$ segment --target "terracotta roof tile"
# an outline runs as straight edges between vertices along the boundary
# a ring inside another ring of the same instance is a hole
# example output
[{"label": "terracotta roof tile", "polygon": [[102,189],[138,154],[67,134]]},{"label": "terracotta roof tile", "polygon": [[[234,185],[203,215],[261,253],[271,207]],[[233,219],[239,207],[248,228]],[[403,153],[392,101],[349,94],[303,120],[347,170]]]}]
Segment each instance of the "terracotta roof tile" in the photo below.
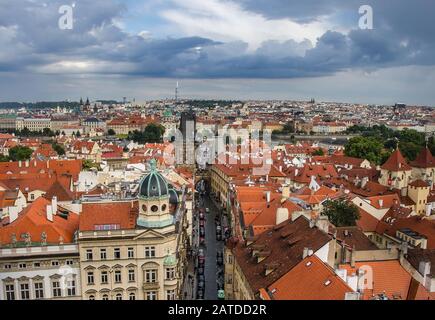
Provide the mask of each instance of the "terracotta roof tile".
[{"label": "terracotta roof tile", "polygon": [[423,168],[431,168],[435,167],[435,160],[430,151],[427,147],[423,148],[414,161],[410,162],[412,167]]},{"label": "terracotta roof tile", "polygon": [[275,282],[268,287],[272,299],[279,300],[344,300],[346,293],[353,291],[340,277],[336,275],[334,271],[317,257],[314,255],[304,259],[300,262],[292,269]]},{"label": "terracotta roof tile", "polygon": [[402,155],[399,149],[396,149],[390,156],[386,162],[381,166],[381,169],[385,169],[385,170],[397,172],[400,171],[406,171],[411,170],[411,166],[407,164],[407,163],[405,159]]},{"label": "terracotta roof tile", "polygon": [[[0,240],[2,244],[11,244],[11,237],[13,233],[17,236],[17,241],[20,241],[20,236],[25,233],[30,233],[32,242],[40,242],[42,232],[47,233],[47,243],[59,244],[59,238],[62,237],[65,243],[72,243],[74,234],[78,228],[79,222],[79,216],[76,214],[63,209],[59,209],[57,214],[53,216],[53,223],[47,219],[47,205],[51,205],[51,202],[44,198],[40,197],[27,207],[19,214],[18,219],[7,225],[0,228]],[[60,210],[68,212],[68,219],[62,218],[59,214]]]},{"label": "terracotta roof tile", "polygon": [[80,231],[90,231],[95,230],[96,225],[119,225],[119,229],[134,229],[136,226],[136,220],[138,213],[138,201],[124,201],[122,202],[107,202],[87,203],[83,203],[82,208],[82,212],[80,215],[80,225],[79,227]]},{"label": "terracotta roof tile", "polygon": [[[247,246],[243,243],[236,244],[233,250],[234,255],[252,290],[257,295],[259,288],[266,288],[279,279],[299,263],[303,258],[303,254],[304,248],[310,248],[314,253],[330,241],[331,237],[316,227],[310,228],[309,222],[305,217],[301,216],[294,221],[288,220],[270,230],[259,235],[253,243]],[[257,258],[253,257],[252,250],[256,247],[261,247],[267,255],[264,260],[257,262]],[[272,264],[276,266],[272,272],[265,276],[265,265]]]},{"label": "terracotta roof tile", "polygon": [[353,268],[349,265],[341,265],[339,269],[346,269],[349,276],[357,273],[359,269],[366,270],[368,269],[372,271],[372,276],[367,272],[364,278],[366,287],[363,291],[363,299],[368,300],[377,295],[384,294],[390,299],[399,299],[404,300],[407,298],[411,280],[411,276],[400,264],[398,260],[392,260],[388,261],[368,261],[355,263],[355,267]]}]

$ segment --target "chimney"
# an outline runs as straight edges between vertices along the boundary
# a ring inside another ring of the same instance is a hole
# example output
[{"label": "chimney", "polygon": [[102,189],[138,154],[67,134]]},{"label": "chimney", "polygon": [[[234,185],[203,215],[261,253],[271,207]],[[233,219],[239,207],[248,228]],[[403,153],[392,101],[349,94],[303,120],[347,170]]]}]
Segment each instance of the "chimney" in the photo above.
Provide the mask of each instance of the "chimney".
[{"label": "chimney", "polygon": [[289,219],[289,212],[287,208],[277,208],[276,215],[276,223],[274,224],[278,225],[285,221]]},{"label": "chimney", "polygon": [[401,196],[405,197],[406,195],[407,197],[407,191],[408,191],[406,187],[404,188],[402,188],[401,191]]},{"label": "chimney", "polygon": [[316,225],[316,220],[314,219],[310,219],[309,222],[309,226],[311,229],[315,227]]},{"label": "chimney", "polygon": [[423,276],[424,280],[424,284],[425,283],[428,276],[430,277],[431,269],[431,262],[429,261],[420,261],[419,266],[419,270],[418,268],[419,273]]},{"label": "chimney", "polygon": [[18,165],[21,169],[22,165],[22,161],[20,159],[18,162]]},{"label": "chimney", "polygon": [[29,160],[26,160],[25,162],[25,166],[26,168],[29,167]]},{"label": "chimney", "polygon": [[379,205],[382,209],[383,205],[383,199],[379,199]]},{"label": "chimney", "polygon": [[432,205],[430,204],[426,204],[425,209],[425,214],[426,216],[430,216],[432,211]]},{"label": "chimney", "polygon": [[307,257],[312,255],[313,253],[313,251],[306,247],[303,250],[303,257],[301,258],[305,259]]},{"label": "chimney", "polygon": [[57,203],[57,197],[55,196],[53,196],[51,206],[52,210],[52,214],[55,215],[56,215],[57,211],[58,204]]},{"label": "chimney", "polygon": [[282,190],[282,198],[284,199],[288,199],[290,196],[290,186],[288,184],[284,184],[286,185],[283,185]]},{"label": "chimney", "polygon": [[361,188],[364,188],[366,185],[368,181],[368,177],[363,177],[362,181],[361,182]]},{"label": "chimney", "polygon": [[270,203],[270,198],[271,194],[270,191],[266,191],[266,201],[269,206]]},{"label": "chimney", "polygon": [[51,205],[47,205],[46,209],[46,213],[47,219],[48,221],[53,222],[53,216],[52,207]]},{"label": "chimney", "polygon": [[9,207],[9,223],[11,223],[17,219],[18,217],[18,207],[14,206],[13,207]]}]

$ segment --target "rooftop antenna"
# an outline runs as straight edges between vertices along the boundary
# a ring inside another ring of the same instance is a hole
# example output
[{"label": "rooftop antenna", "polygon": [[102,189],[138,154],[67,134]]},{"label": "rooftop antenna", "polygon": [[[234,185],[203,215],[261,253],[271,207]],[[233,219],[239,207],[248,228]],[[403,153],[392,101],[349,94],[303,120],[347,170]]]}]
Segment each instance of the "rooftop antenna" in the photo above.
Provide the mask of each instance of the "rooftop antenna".
[{"label": "rooftop antenna", "polygon": [[178,102],[178,96],[179,90],[178,92],[179,88],[179,83],[177,80],[176,84],[175,93],[175,101]]}]

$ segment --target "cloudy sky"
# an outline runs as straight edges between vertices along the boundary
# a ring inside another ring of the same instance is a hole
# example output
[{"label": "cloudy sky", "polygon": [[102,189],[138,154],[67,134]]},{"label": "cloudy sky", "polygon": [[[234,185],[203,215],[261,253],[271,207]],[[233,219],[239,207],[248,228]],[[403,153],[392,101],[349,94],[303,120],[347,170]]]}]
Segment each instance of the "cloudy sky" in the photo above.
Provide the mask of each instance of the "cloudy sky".
[{"label": "cloudy sky", "polygon": [[[176,80],[180,82],[180,95],[185,98],[278,99],[302,99],[389,104],[397,102],[435,106],[435,26],[433,22],[435,1],[419,0],[143,0],[0,0],[0,101],[25,101],[71,99],[77,100],[81,97],[121,100],[123,96],[139,100],[173,97]],[[358,24],[360,16],[358,10],[361,5],[370,5],[373,9],[373,30],[361,30]],[[73,6],[73,30],[59,29],[59,8],[63,5]]]}]

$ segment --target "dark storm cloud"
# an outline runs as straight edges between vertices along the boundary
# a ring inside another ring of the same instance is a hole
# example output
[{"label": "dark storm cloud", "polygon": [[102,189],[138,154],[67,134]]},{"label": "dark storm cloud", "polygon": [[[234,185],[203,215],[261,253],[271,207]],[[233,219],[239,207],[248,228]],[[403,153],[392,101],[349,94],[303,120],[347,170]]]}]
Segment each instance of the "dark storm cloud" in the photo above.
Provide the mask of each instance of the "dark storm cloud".
[{"label": "dark storm cloud", "polygon": [[[13,1],[1,0],[0,5],[0,45],[3,49],[0,53],[0,71],[28,71],[56,73],[56,67],[46,68],[62,61],[98,61],[104,64],[79,71],[84,73],[136,75],[158,77],[219,78],[289,78],[322,76],[353,68],[374,69],[395,66],[420,65],[435,65],[434,49],[435,45],[435,24],[431,23],[435,9],[435,1],[416,0],[412,2],[403,0],[367,1],[363,2],[374,6],[375,30],[357,30],[357,11],[362,2],[354,0],[303,1],[289,0],[243,0],[244,7],[259,12],[269,17],[290,17],[302,21],[312,21],[321,16],[352,12],[355,17],[355,29],[346,34],[329,30],[319,38],[317,44],[312,44],[307,40],[299,43],[290,39],[284,42],[266,41],[254,52],[247,51],[247,45],[241,42],[223,43],[200,37],[146,39],[123,31],[117,23],[128,9],[121,1],[95,0],[76,0],[74,30],[60,30],[57,25],[59,17],[58,8],[65,4],[65,0],[51,0],[44,3],[40,1],[18,0]],[[59,74],[70,70],[59,69]]]}]

